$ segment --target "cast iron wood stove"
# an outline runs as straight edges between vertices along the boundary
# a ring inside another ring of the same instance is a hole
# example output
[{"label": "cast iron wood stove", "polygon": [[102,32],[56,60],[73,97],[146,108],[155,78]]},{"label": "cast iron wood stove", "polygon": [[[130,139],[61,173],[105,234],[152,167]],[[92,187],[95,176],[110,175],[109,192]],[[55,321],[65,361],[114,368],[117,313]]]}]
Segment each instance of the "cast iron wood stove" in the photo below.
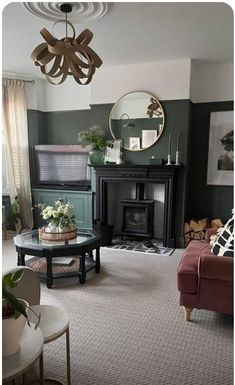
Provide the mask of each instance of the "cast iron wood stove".
[{"label": "cast iron wood stove", "polygon": [[143,237],[149,237],[149,238],[153,237],[154,200],[136,200],[130,199],[132,200],[125,200],[121,201],[122,211],[122,226],[121,235],[127,235]]},{"label": "cast iron wood stove", "polygon": [[145,184],[141,183],[136,183],[136,199],[121,200],[122,212],[122,224],[121,235],[128,235],[144,237],[153,237],[153,233],[154,211],[154,200],[148,200],[144,199],[145,191]]}]

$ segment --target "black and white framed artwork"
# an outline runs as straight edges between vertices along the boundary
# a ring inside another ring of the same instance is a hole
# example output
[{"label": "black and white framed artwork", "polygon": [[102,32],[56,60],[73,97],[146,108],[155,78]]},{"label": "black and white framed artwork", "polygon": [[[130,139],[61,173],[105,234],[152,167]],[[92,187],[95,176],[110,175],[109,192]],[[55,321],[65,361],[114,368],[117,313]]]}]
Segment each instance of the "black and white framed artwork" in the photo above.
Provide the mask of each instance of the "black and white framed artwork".
[{"label": "black and white framed artwork", "polygon": [[210,115],[210,122],[209,145],[208,157],[207,178],[207,185],[233,185],[234,165],[234,142],[233,135],[234,137],[233,124],[233,111],[222,111],[218,112],[212,112]]}]

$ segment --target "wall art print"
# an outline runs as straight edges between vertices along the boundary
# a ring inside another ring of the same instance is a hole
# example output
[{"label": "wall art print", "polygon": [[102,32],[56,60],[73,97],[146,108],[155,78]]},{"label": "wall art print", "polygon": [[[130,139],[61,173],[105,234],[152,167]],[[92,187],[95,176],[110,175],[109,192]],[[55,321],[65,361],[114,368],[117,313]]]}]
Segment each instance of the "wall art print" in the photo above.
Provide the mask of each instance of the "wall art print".
[{"label": "wall art print", "polygon": [[233,111],[222,111],[218,112],[212,112],[210,115],[209,148],[208,157],[207,180],[207,185],[233,185],[234,165],[234,148],[233,115]]},{"label": "wall art print", "polygon": [[122,152],[123,144],[123,140],[114,140],[113,145],[113,147],[107,147],[104,161],[106,163],[114,163],[118,164],[122,163],[122,157],[123,153]]},{"label": "wall art print", "polygon": [[130,137],[129,140],[129,149],[134,150],[139,150],[141,148],[140,141],[140,137]]}]

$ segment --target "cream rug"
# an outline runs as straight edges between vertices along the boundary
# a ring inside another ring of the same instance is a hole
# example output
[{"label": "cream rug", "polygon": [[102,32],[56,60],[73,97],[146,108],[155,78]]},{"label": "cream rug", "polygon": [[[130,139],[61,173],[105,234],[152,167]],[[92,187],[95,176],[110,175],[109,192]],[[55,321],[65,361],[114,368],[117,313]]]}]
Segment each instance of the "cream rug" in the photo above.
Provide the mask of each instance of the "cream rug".
[{"label": "cream rug", "polygon": [[[54,305],[62,308],[69,314],[71,334],[71,365],[72,385],[233,385],[233,322],[232,317],[202,310],[193,310],[192,321],[187,323],[183,321],[183,312],[179,305],[179,294],[176,287],[176,269],[183,250],[175,250],[171,256],[161,256],[131,252],[117,251],[101,248],[101,273],[97,275],[94,271],[88,272],[86,284],[80,285],[77,278],[56,280],[54,288],[49,290],[43,281],[41,285],[42,291],[41,303]],[[66,382],[65,371],[65,336],[45,346],[44,360],[45,374]],[[16,262],[16,254],[11,241],[3,241],[3,267]],[[34,370],[29,377],[35,376]]]}]

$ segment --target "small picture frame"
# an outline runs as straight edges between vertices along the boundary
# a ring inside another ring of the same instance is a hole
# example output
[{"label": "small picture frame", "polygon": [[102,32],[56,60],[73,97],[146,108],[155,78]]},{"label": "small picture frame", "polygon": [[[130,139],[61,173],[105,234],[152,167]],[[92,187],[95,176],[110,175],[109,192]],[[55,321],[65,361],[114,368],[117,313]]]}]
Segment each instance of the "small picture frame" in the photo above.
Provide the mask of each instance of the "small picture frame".
[{"label": "small picture frame", "polygon": [[104,161],[106,163],[114,163],[119,164],[122,160],[122,156],[123,140],[115,140],[113,143],[113,147],[107,147]]},{"label": "small picture frame", "polygon": [[158,133],[157,130],[142,130],[142,146],[143,148],[147,148],[153,145],[156,141],[158,137]]},{"label": "small picture frame", "polygon": [[141,148],[140,143],[140,137],[130,137],[129,140],[129,149],[132,150],[139,150]]}]

